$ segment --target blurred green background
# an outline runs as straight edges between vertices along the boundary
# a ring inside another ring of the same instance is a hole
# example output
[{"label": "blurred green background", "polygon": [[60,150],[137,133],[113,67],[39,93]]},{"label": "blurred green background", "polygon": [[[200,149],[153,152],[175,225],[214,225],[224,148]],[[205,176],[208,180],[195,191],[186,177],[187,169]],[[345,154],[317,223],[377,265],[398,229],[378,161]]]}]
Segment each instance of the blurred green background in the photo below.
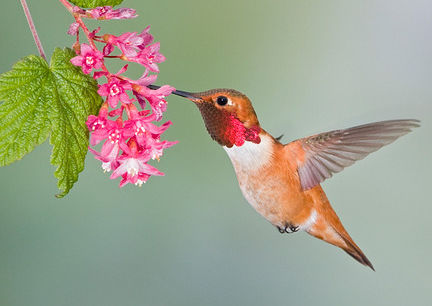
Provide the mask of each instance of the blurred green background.
[{"label": "blurred green background", "polygon": [[[281,235],[249,206],[239,190],[231,164],[224,151],[208,137],[196,106],[177,97],[169,97],[169,109],[165,117],[175,123],[167,133],[167,139],[181,141],[168,151],[157,166],[167,174],[162,178],[154,177],[141,188],[130,186],[121,189],[102,172],[99,162],[89,155],[79,181],[65,199],[55,199],[56,181],[49,160],[50,148],[48,143],[38,147],[21,161],[0,169],[0,305],[373,305],[430,305],[432,285],[431,202],[428,192],[431,183],[432,83],[432,3],[428,1],[239,1],[156,1],[126,0],[123,5],[137,9],[140,18],[129,21],[106,21],[101,31],[117,34],[127,31],[139,31],[149,24],[167,59],[161,68],[158,84],[170,84],[180,89],[198,91],[220,87],[235,88],[247,94],[253,102],[263,127],[276,136],[284,133],[287,141],[315,133],[384,119],[417,118],[422,120],[422,127],[323,183],[329,198],[349,232],[373,263],[377,272],[370,271],[336,248],[302,233]],[[0,25],[0,72],[7,71],[16,60],[37,52],[18,1],[3,1]],[[56,46],[70,46],[74,40],[65,34],[72,18],[57,1],[28,0],[40,36],[48,56]],[[130,76],[140,76],[142,69],[133,67]]]}]

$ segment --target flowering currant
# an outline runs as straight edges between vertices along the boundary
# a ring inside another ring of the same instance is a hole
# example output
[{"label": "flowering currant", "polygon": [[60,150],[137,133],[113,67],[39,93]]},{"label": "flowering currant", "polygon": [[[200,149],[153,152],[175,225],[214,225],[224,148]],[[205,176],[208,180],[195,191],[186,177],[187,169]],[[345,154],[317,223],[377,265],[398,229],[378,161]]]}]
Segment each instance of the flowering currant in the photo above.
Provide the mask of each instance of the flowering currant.
[{"label": "flowering currant", "polygon": [[[159,126],[154,123],[160,121],[167,106],[165,98],[175,90],[172,86],[165,85],[155,91],[146,87],[156,80],[159,69],[158,64],[164,61],[165,57],[159,53],[161,43],[153,43],[153,36],[149,33],[150,27],[146,27],[141,33],[135,32],[127,32],[118,36],[111,34],[98,35],[100,27],[90,32],[82,22],[82,18],[91,18],[100,20],[113,19],[124,19],[136,17],[135,10],[126,8],[114,10],[108,6],[87,10],[72,8],[76,21],[69,26],[68,34],[77,36],[77,41],[74,46],[78,56],[71,59],[71,63],[80,67],[84,73],[88,74],[95,70],[93,78],[98,79],[105,78],[106,82],[99,85],[98,94],[106,98],[97,116],[92,115],[88,117],[86,124],[90,132],[90,145],[89,149],[102,164],[102,168],[106,171],[112,171],[111,179],[121,177],[120,187],[130,183],[141,186],[153,175],[160,176],[164,174],[147,163],[151,160],[158,159],[163,155],[163,150],[177,143],[160,139],[162,135],[172,123],[168,121]],[[107,58],[115,58],[126,61],[138,63],[144,67],[143,76],[137,80],[133,80],[123,75],[129,66],[125,65],[118,73],[110,73],[104,64]],[[79,42],[78,36],[81,29],[88,39],[89,44]],[[101,43],[102,52],[98,50],[96,43]],[[96,150],[95,146],[100,146],[100,150]],[[117,55],[111,55],[117,51]]]}]

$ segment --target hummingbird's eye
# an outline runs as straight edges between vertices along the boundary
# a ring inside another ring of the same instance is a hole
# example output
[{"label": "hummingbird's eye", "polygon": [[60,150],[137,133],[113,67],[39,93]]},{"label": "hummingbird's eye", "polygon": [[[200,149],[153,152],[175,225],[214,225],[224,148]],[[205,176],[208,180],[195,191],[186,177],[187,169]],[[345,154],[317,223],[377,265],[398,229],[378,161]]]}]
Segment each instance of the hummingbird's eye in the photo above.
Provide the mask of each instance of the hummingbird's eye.
[{"label": "hummingbird's eye", "polygon": [[224,96],[219,96],[216,101],[218,105],[224,106],[225,105],[228,103],[228,98]]}]

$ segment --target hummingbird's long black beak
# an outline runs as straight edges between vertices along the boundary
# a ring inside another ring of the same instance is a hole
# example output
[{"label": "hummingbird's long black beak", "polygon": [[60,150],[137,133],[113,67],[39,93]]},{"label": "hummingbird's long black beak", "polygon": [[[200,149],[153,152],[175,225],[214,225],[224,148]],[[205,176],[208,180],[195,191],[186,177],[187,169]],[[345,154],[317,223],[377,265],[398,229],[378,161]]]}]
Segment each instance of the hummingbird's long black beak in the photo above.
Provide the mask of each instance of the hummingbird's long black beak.
[{"label": "hummingbird's long black beak", "polygon": [[[192,93],[184,91],[178,90],[176,90],[171,93],[185,98],[186,98],[195,102],[202,99],[199,97],[198,97]],[[158,89],[162,86],[152,85],[148,85],[147,87],[154,90]]]}]

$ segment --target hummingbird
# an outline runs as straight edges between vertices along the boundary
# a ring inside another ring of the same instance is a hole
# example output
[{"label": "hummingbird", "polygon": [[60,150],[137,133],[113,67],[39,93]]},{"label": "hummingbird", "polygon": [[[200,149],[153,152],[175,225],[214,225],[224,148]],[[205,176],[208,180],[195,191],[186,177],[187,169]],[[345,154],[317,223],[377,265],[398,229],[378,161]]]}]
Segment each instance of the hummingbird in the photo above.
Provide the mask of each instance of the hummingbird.
[{"label": "hummingbird", "polygon": [[[214,89],[196,93],[177,90],[172,93],[185,98],[195,103],[201,114],[209,134],[227,153],[233,165],[241,191],[252,207],[283,234],[304,231],[315,237],[340,248],[362,264],[374,270],[373,265],[347,232],[330,203],[320,184],[325,180],[385,145],[389,144],[419,126],[419,120],[412,119],[392,120],[371,123],[344,129],[330,131],[314,135],[283,144],[261,127],[251,102],[247,96],[236,90],[230,89]],[[153,90],[160,86],[150,85]]]}]

